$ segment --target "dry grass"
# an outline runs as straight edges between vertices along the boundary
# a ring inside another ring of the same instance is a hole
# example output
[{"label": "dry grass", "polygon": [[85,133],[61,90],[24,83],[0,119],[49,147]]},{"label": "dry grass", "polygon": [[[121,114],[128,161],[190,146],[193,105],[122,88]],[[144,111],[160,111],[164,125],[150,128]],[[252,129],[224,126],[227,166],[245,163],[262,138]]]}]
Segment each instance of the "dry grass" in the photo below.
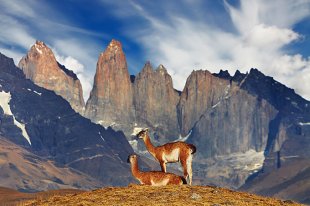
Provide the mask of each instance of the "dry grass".
[{"label": "dry grass", "polygon": [[19,192],[15,190],[0,187],[0,206],[13,206],[18,205],[16,206],[21,206],[25,205],[25,201],[28,200],[44,200],[49,198],[55,196],[70,194],[78,194],[83,192],[85,191],[71,189],[55,190],[48,191],[44,192],[32,193],[25,193]]},{"label": "dry grass", "polygon": [[131,205],[138,206],[152,205],[157,206],[166,205],[196,205],[219,206],[226,206],[231,205],[242,206],[263,205],[278,206],[288,205],[293,206],[301,205],[290,201],[283,201],[271,198],[262,197],[252,194],[241,192],[232,191],[227,189],[205,186],[174,186],[156,187],[136,185],[131,185],[127,187],[111,187],[78,194],[62,195],[57,195],[44,199],[38,199],[22,203],[25,206],[35,206],[39,205],[44,206],[61,206],[65,205],[72,206],[83,206],[120,205],[127,206]]}]

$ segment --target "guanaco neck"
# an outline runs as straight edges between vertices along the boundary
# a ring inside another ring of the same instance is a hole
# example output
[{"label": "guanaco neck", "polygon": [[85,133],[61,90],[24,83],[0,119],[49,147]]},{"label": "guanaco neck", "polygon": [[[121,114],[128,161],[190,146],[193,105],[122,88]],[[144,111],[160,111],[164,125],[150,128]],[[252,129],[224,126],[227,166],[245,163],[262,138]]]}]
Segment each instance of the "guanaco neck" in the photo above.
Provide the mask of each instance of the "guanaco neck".
[{"label": "guanaco neck", "polygon": [[138,162],[136,158],[132,163],[131,161],[131,170],[134,177],[139,178],[141,174],[141,173],[138,167]]},{"label": "guanaco neck", "polygon": [[151,142],[150,137],[147,135],[146,134],[143,138],[143,140],[145,144],[148,151],[155,157],[155,148]]}]

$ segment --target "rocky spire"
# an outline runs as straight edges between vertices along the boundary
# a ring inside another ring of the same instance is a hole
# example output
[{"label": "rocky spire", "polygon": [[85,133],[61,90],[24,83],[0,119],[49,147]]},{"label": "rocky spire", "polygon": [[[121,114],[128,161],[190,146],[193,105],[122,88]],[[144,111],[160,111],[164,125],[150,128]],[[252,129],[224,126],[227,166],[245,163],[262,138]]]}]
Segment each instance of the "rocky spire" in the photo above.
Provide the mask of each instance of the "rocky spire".
[{"label": "rocky spire", "polygon": [[137,76],[134,83],[134,103],[136,114],[136,120],[138,124],[155,129],[155,127],[159,137],[171,138],[175,138],[179,133],[179,129],[178,127],[176,105],[177,105],[179,98],[178,93],[174,90],[171,76],[167,72],[163,65],[161,65],[155,70],[152,69],[150,62],[147,62],[141,72]]},{"label": "rocky spire", "polygon": [[132,121],[133,117],[132,90],[132,86],[127,66],[126,58],[120,42],[112,39],[105,51],[100,54],[97,64],[96,73],[94,79],[93,89],[92,89],[89,100],[87,101],[85,115],[94,121],[106,126],[113,124],[113,122],[128,122]]},{"label": "rocky spire", "polygon": [[62,65],[57,62],[55,57],[51,49],[45,45],[45,43],[41,41],[36,41],[36,43],[31,47],[26,56],[21,59],[18,65],[22,70],[27,78],[31,80],[38,85],[47,89],[52,90],[56,93],[61,96],[69,102],[74,110],[78,112],[82,112],[85,105],[83,98],[82,86],[79,80],[73,71],[67,69]]}]

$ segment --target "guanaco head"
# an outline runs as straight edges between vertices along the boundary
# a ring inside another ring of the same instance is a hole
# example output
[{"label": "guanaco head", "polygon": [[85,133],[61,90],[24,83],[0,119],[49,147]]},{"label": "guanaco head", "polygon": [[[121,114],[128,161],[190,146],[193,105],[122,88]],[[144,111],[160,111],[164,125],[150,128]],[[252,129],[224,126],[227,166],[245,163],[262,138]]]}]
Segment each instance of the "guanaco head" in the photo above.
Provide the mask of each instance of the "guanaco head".
[{"label": "guanaco head", "polygon": [[132,154],[128,156],[127,162],[130,163],[131,163],[137,159],[137,155],[136,154]]},{"label": "guanaco head", "polygon": [[146,136],[148,132],[148,128],[146,128],[144,129],[137,134],[137,136],[138,138],[143,139],[145,136],[146,138]]}]

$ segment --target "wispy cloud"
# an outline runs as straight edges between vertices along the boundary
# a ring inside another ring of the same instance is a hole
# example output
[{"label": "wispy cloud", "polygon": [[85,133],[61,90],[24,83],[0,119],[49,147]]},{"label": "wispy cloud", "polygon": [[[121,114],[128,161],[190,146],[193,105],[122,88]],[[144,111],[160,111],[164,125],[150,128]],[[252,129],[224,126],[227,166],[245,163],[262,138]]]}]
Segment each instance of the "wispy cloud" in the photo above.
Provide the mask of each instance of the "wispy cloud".
[{"label": "wispy cloud", "polygon": [[97,58],[102,48],[96,44],[97,37],[108,38],[106,35],[75,26],[75,22],[71,22],[67,20],[66,15],[54,9],[47,3],[31,0],[27,1],[17,0],[15,1],[0,1],[0,7],[4,9],[0,12],[0,48],[1,52],[10,57],[14,58],[16,65],[24,54],[25,55],[27,50],[34,44],[36,39],[46,42],[56,54],[56,58],[60,63],[64,64],[67,68],[76,72],[82,84],[84,97],[86,101],[90,92],[96,65]]},{"label": "wispy cloud", "polygon": [[[207,14],[218,8],[209,8],[206,1],[197,1],[195,5],[187,1],[180,1],[172,6],[165,2],[147,3],[140,1],[133,1],[125,6],[134,8],[137,13],[131,13],[133,18],[141,18],[146,21],[141,28],[126,34],[136,39],[137,43],[143,45],[147,57],[158,64],[163,63],[168,69],[172,76],[176,88],[182,90],[187,77],[193,69],[207,69],[213,72],[217,72],[221,69],[228,69],[232,74],[237,69],[245,72],[254,67],[258,68],[268,75],[272,75],[278,80],[295,89],[300,94],[310,100],[310,76],[309,57],[304,57],[300,54],[291,54],[286,50],[288,45],[302,40],[303,35],[293,30],[293,26],[302,20],[310,16],[310,0],[277,0],[273,1],[263,0],[241,0],[239,6],[233,6],[227,1],[222,1],[222,11],[213,12],[213,18]],[[222,26],[223,18],[226,26]],[[221,21],[216,22],[217,16]]]}]

